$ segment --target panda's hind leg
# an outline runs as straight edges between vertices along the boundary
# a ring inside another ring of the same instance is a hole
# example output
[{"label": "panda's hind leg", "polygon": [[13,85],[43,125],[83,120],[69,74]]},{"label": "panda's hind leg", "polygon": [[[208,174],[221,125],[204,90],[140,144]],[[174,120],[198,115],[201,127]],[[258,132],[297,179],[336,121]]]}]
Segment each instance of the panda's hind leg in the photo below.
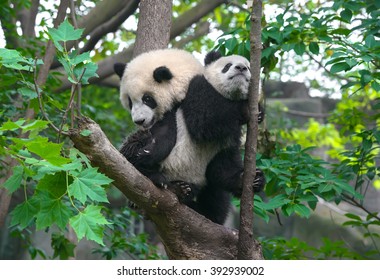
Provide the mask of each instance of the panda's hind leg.
[{"label": "panda's hind leg", "polygon": [[229,193],[214,187],[206,186],[201,189],[199,193],[196,197],[196,201],[186,204],[190,207],[207,218],[216,223],[223,225],[228,215],[230,207],[231,200],[231,196]]}]

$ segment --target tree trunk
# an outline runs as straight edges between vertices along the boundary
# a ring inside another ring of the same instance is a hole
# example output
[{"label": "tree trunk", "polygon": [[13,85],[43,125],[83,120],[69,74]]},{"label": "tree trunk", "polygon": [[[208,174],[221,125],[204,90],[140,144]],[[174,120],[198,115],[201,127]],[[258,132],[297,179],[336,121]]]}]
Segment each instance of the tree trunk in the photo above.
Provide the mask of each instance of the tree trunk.
[{"label": "tree trunk", "polygon": [[248,101],[249,105],[250,119],[247,126],[247,136],[245,148],[243,186],[243,191],[240,206],[240,224],[239,231],[238,254],[238,259],[263,259],[260,245],[255,242],[253,238],[253,204],[254,194],[252,186],[255,178],[256,168],[256,155],[258,128],[258,116],[259,112],[258,107],[260,78],[261,42],[261,28],[262,4],[262,0],[254,0],[253,3],[251,17],[251,31],[250,35],[251,51],[251,76],[250,89]]},{"label": "tree trunk", "polygon": [[141,0],[140,5],[140,17],[138,23],[135,45],[133,53],[133,57],[135,57],[142,53],[154,50],[167,48],[170,38],[170,34],[172,11],[172,0],[151,1],[149,0]]},{"label": "tree trunk", "polygon": [[[157,231],[165,247],[168,256],[172,259],[237,259],[237,251],[238,233],[235,229],[230,229],[212,222],[186,206],[180,203],[175,195],[169,191],[160,189],[153,185],[151,181],[139,173],[119,152],[109,141],[99,126],[94,122],[86,118],[80,119],[78,129],[70,130],[70,137],[76,148],[88,156],[93,166],[98,166],[100,170],[110,178],[114,180],[113,184],[127,197],[135,203],[139,208],[143,209],[147,216],[156,226]],[[89,136],[82,136],[79,132],[86,129],[92,132]]]}]

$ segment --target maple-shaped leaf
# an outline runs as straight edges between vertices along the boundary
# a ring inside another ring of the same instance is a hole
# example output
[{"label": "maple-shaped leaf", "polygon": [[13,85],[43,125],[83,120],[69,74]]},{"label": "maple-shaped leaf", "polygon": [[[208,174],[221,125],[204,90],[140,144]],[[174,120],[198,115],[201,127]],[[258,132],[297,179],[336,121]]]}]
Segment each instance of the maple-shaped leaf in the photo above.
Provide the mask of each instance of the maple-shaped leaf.
[{"label": "maple-shaped leaf", "polygon": [[52,225],[55,224],[61,229],[64,230],[68,222],[70,217],[72,216],[72,212],[68,206],[64,204],[61,200],[53,197],[50,193],[46,192],[40,192],[38,196],[40,200],[40,210],[37,215],[36,226],[38,230],[43,229]]},{"label": "maple-shaped leaf", "polygon": [[35,217],[35,216],[38,212],[39,208],[39,201],[33,197],[18,205],[10,214],[12,218],[11,222],[11,226],[19,225],[20,228],[23,229],[27,227]]},{"label": "maple-shaped leaf", "polygon": [[10,176],[4,184],[4,187],[8,190],[10,194],[17,190],[21,185],[22,180],[23,178],[24,170],[23,166],[16,166],[13,168],[13,172],[12,176]]},{"label": "maple-shaped leaf", "polygon": [[107,185],[113,181],[97,171],[97,168],[89,168],[84,170],[79,173],[73,173],[74,180],[72,184],[70,184],[68,189],[70,194],[84,204],[87,200],[88,196],[92,201],[103,202],[108,202],[106,191],[100,185]]},{"label": "maple-shaped leaf", "polygon": [[84,211],[75,216],[70,219],[70,224],[76,233],[79,241],[84,237],[89,240],[93,240],[99,244],[104,245],[103,240],[104,229],[104,225],[109,224],[109,223],[104,217],[101,213],[102,206],[88,205]]},{"label": "maple-shaped leaf", "polygon": [[48,28],[48,33],[53,41],[54,45],[56,46],[59,51],[63,51],[63,49],[59,42],[65,42],[73,40],[77,40],[81,37],[84,30],[85,29],[76,29],[71,25],[67,19],[61,23],[56,29],[54,28]]}]

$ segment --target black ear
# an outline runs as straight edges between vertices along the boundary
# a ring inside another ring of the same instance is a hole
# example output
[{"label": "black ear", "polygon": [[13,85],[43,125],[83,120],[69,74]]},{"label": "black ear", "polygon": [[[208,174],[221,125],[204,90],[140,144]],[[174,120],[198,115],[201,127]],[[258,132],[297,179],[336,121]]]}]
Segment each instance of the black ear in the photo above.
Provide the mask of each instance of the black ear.
[{"label": "black ear", "polygon": [[173,76],[170,70],[165,66],[161,66],[157,68],[156,68],[153,73],[154,80],[160,83],[165,80],[167,80],[167,81],[173,78]]},{"label": "black ear", "polygon": [[222,57],[221,53],[218,51],[213,51],[209,52],[206,56],[204,60],[206,66],[207,65],[208,65],[213,62],[217,60]]},{"label": "black ear", "polygon": [[123,75],[126,65],[125,63],[115,63],[114,66],[114,71],[120,78],[121,79]]}]

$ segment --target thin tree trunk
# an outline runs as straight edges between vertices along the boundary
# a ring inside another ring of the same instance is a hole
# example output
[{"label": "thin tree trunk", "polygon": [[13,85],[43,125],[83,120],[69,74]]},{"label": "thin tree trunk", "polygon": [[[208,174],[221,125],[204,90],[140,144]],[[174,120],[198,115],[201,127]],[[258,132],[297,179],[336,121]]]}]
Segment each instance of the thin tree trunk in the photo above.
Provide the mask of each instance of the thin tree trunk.
[{"label": "thin tree trunk", "polygon": [[261,45],[261,30],[262,4],[262,0],[254,0],[251,15],[251,31],[250,35],[251,51],[250,55],[251,57],[250,63],[251,67],[251,83],[249,96],[248,100],[249,104],[250,119],[248,123],[244,162],[243,189],[240,206],[241,210],[240,215],[239,239],[238,246],[238,259],[263,259],[260,246],[253,238],[253,199],[254,197],[253,186],[256,170],[256,156],[258,125],[258,116],[259,112],[258,108],[260,75]]},{"label": "thin tree trunk", "polygon": [[172,0],[153,1],[147,0],[141,0],[140,5],[140,17],[138,23],[136,38],[133,54],[133,58],[142,53],[154,50],[167,48],[170,39],[170,35],[172,12]]}]

